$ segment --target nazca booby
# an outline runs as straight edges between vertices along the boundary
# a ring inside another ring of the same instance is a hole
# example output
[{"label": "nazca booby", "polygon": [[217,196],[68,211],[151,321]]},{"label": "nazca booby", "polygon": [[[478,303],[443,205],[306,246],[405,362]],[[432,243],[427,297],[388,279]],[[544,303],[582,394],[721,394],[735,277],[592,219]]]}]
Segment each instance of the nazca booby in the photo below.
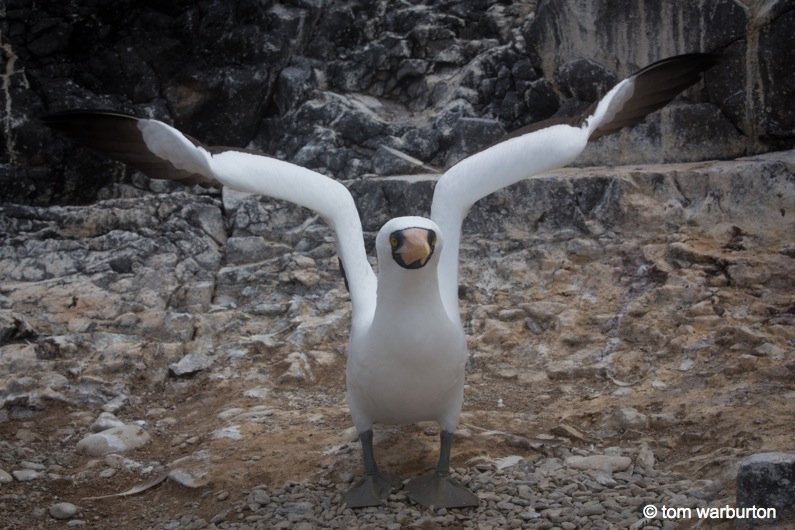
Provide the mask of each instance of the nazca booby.
[{"label": "nazca booby", "polygon": [[426,506],[457,507],[478,505],[478,498],[449,476],[449,462],[453,435],[462,409],[467,348],[458,308],[458,256],[462,222],[470,207],[480,198],[518,181],[568,164],[582,152],[588,141],[639,121],[700,79],[700,73],[717,62],[713,54],[688,54],[657,61],[618,83],[599,101],[575,118],[548,120],[515,132],[511,137],[457,163],[439,178],[434,191],[430,218],[398,217],[387,222],[376,235],[378,276],[367,262],[360,219],[351,194],[343,184],[306,168],[258,154],[235,149],[207,147],[163,122],[106,111],[66,111],[42,117],[45,124],[70,136],[87,147],[139,169],[151,177],[224,186],[286,200],[316,211],[332,227],[352,303],[352,324],[347,364],[347,400],[362,446],[365,474],[346,496],[348,507],[379,505],[402,481],[379,471],[373,453],[373,423],[406,424],[430,419],[440,424],[440,458],[435,472],[412,480],[406,485],[410,498]]}]

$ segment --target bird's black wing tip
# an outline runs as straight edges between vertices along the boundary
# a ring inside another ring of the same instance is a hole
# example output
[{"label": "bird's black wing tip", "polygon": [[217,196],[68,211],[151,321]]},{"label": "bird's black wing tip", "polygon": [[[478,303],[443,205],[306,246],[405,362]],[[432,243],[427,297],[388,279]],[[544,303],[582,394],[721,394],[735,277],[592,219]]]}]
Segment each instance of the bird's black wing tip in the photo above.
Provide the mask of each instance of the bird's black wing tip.
[{"label": "bird's black wing tip", "polygon": [[48,112],[38,116],[38,120],[44,124],[49,126],[79,121],[89,119],[104,118],[130,120],[137,120],[139,117],[127,113],[105,109],[69,109],[60,111]]}]

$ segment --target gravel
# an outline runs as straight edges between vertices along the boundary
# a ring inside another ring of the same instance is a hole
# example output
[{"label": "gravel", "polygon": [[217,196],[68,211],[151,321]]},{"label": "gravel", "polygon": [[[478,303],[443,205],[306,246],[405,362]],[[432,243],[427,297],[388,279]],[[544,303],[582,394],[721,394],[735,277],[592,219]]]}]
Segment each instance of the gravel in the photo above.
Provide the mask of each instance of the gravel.
[{"label": "gravel", "polygon": [[242,499],[224,507],[208,521],[187,514],[164,523],[164,528],[175,529],[199,528],[241,529],[383,528],[387,529],[412,528],[500,528],[565,529],[586,528],[605,529],[617,527],[644,528],[665,528],[665,521],[644,519],[640,510],[647,504],[658,506],[674,502],[685,507],[708,506],[708,500],[690,495],[691,490],[704,489],[709,481],[692,481],[634,464],[623,472],[614,474],[615,487],[605,487],[594,481],[588,471],[566,465],[563,458],[549,456],[533,462],[522,460],[509,468],[499,469],[496,464],[482,464],[454,470],[455,477],[477,494],[481,502],[477,509],[425,509],[411,502],[403,489],[393,493],[383,506],[353,510],[342,505],[343,494],[352,484],[356,477],[342,484],[324,478],[310,482],[289,482],[280,488],[271,489],[263,485],[256,486]]}]

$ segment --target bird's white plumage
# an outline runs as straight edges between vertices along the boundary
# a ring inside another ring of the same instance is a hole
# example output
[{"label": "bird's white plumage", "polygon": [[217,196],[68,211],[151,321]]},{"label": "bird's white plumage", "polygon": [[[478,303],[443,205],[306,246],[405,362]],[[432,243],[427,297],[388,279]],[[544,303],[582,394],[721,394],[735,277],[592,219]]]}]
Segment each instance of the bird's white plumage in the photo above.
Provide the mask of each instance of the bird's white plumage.
[{"label": "bird's white plumage", "polygon": [[[438,421],[443,429],[454,430],[462,404],[464,383],[464,370],[467,357],[466,343],[462,326],[449,318],[439,295],[438,276],[439,251],[443,251],[445,243],[438,226],[430,220],[422,217],[401,217],[391,220],[382,227],[376,239],[379,267],[376,311],[371,325],[365,328],[353,328],[348,356],[347,379],[348,399],[354,423],[360,432],[369,429],[374,422],[403,424],[426,420]],[[402,269],[390,256],[389,234],[408,228],[420,228],[432,230],[438,234],[434,252],[425,266],[415,270]]]},{"label": "bird's white plumage", "polygon": [[599,102],[592,115],[586,118],[586,125],[589,136],[602,124],[612,120],[634,93],[634,76],[631,76],[614,86]]},{"label": "bird's white plumage", "polygon": [[157,156],[169,161],[174,167],[193,173],[197,173],[210,177],[214,176],[211,166],[211,155],[207,150],[190,142],[181,132],[162,122],[151,119],[139,119],[136,124],[142,135],[143,139],[148,149]]}]

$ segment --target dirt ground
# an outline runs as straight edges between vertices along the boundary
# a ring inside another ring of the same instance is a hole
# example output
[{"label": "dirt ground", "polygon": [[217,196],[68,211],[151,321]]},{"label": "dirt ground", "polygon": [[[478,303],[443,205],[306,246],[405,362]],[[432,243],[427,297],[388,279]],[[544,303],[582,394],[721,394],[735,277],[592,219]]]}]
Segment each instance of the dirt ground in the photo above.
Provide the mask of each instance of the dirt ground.
[{"label": "dirt ground", "polygon": [[[209,520],[228,503],[242,499],[258,484],[277,489],[287,481],[345,480],[361,471],[358,443],[351,441],[350,422],[344,402],[344,366],[339,362],[310,388],[281,386],[274,389],[269,406],[273,408],[262,424],[248,424],[242,440],[216,439],[210,435],[219,428],[218,413],[233,407],[249,407],[251,399],[240,399],[241,391],[232,380],[219,385],[199,377],[180,390],[145,396],[138,410],[124,410],[127,417],[146,417],[146,410],[161,407],[178,423],[152,430],[153,442],[127,456],[141,462],[174,462],[201,446],[212,453],[206,485],[192,490],[169,480],[135,495],[90,500],[86,498],[119,493],[146,481],[137,473],[120,471],[109,479],[99,478],[98,460],[73,454],[74,437],[65,435],[79,425],[71,408],[54,403],[40,415],[27,421],[11,421],[0,425],[2,440],[14,440],[20,429],[30,429],[36,437],[24,446],[34,454],[48,454],[68,470],[66,478],[28,483],[15,482],[2,485],[3,528],[52,528],[65,526],[44,513],[51,503],[61,499],[80,506],[81,516],[92,527],[140,528],[157,527],[157,523],[188,512]],[[682,382],[673,397],[662,401],[651,392],[638,393],[628,404],[642,410],[675,411],[680,417],[675,425],[656,425],[606,438],[598,435],[604,411],[614,408],[614,382],[582,377],[563,382],[532,384],[476,373],[470,376],[460,431],[454,447],[453,466],[465,466],[514,454],[531,461],[559,443],[577,446],[636,446],[641,442],[649,443],[660,469],[675,471],[688,479],[725,476],[740,456],[763,449],[791,446],[793,382],[785,378],[757,385],[725,381],[723,377],[693,376]],[[376,449],[381,467],[406,478],[425,472],[435,464],[437,449],[436,427],[432,424],[399,428],[388,427],[378,439]],[[565,423],[584,434],[583,441],[550,434]],[[187,448],[172,441],[191,438]],[[725,494],[732,497],[731,484],[727,482]]]}]

